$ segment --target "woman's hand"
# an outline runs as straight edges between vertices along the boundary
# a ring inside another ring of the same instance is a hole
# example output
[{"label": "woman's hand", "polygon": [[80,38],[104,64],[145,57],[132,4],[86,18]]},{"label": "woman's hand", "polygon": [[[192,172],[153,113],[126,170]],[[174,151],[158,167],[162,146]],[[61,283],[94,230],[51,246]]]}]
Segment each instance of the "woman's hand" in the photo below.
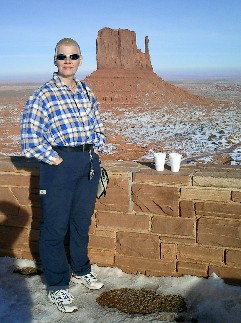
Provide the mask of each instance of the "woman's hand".
[{"label": "woman's hand", "polygon": [[54,165],[58,165],[62,163],[63,161],[63,159],[59,156],[55,158],[57,159],[54,160]]}]

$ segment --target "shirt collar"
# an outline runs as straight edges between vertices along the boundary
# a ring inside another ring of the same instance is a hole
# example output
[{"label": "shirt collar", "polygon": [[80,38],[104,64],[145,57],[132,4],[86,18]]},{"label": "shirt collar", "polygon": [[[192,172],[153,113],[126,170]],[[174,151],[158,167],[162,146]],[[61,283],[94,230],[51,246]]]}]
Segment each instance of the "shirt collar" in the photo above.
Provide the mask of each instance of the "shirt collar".
[{"label": "shirt collar", "polygon": [[[54,71],[53,75],[53,79],[57,87],[67,87],[67,85],[63,82],[61,78],[56,71],[55,73]],[[74,78],[75,81],[77,85],[77,89],[78,91],[80,84],[81,86],[81,82],[78,79]]]}]

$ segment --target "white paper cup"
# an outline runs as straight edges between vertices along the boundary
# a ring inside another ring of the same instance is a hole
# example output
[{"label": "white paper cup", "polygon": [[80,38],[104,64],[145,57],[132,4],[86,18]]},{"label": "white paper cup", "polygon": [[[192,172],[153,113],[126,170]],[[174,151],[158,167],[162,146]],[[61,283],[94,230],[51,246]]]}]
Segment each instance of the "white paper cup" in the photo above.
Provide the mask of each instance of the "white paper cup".
[{"label": "white paper cup", "polygon": [[182,155],[178,153],[170,153],[169,156],[171,168],[172,173],[173,172],[179,172],[180,168],[181,161]]},{"label": "white paper cup", "polygon": [[165,153],[159,152],[161,153],[154,153],[155,167],[157,171],[163,171],[164,169],[165,161],[166,157],[166,153]]}]

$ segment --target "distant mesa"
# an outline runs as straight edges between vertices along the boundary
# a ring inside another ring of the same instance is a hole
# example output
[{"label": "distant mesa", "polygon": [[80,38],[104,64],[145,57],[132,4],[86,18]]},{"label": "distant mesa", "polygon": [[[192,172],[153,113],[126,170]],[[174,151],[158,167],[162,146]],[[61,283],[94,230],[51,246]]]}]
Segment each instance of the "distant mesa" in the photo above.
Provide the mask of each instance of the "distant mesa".
[{"label": "distant mesa", "polygon": [[149,41],[147,35],[145,38],[145,53],[142,53],[140,49],[137,48],[136,41],[136,36],[135,32],[125,29],[121,29],[115,30],[108,28],[103,28],[98,34],[96,50],[97,56],[97,70],[106,69],[113,69],[136,70],[146,70],[153,71],[152,67],[151,62],[148,45]]},{"label": "distant mesa", "polygon": [[151,107],[156,108],[166,104],[190,104],[205,105],[210,104],[211,100],[192,95],[187,92],[164,81],[163,79],[153,72],[149,50],[149,40],[147,35],[145,38],[145,50],[144,54],[136,45],[136,33],[127,29],[112,29],[107,27],[99,30],[96,43],[97,70],[84,79],[93,90],[102,108],[107,108],[112,106],[139,107]]}]

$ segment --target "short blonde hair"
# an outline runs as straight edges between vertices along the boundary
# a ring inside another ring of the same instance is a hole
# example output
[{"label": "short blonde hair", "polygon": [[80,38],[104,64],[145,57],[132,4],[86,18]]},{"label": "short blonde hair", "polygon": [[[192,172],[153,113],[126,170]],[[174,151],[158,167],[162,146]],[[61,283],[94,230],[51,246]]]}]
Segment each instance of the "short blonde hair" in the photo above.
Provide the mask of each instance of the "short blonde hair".
[{"label": "short blonde hair", "polygon": [[72,45],[77,47],[79,51],[80,56],[81,54],[81,52],[79,44],[73,39],[71,38],[65,38],[61,39],[56,45],[55,50],[54,60],[56,60],[56,58],[58,50],[59,47],[64,44],[65,45]]}]

